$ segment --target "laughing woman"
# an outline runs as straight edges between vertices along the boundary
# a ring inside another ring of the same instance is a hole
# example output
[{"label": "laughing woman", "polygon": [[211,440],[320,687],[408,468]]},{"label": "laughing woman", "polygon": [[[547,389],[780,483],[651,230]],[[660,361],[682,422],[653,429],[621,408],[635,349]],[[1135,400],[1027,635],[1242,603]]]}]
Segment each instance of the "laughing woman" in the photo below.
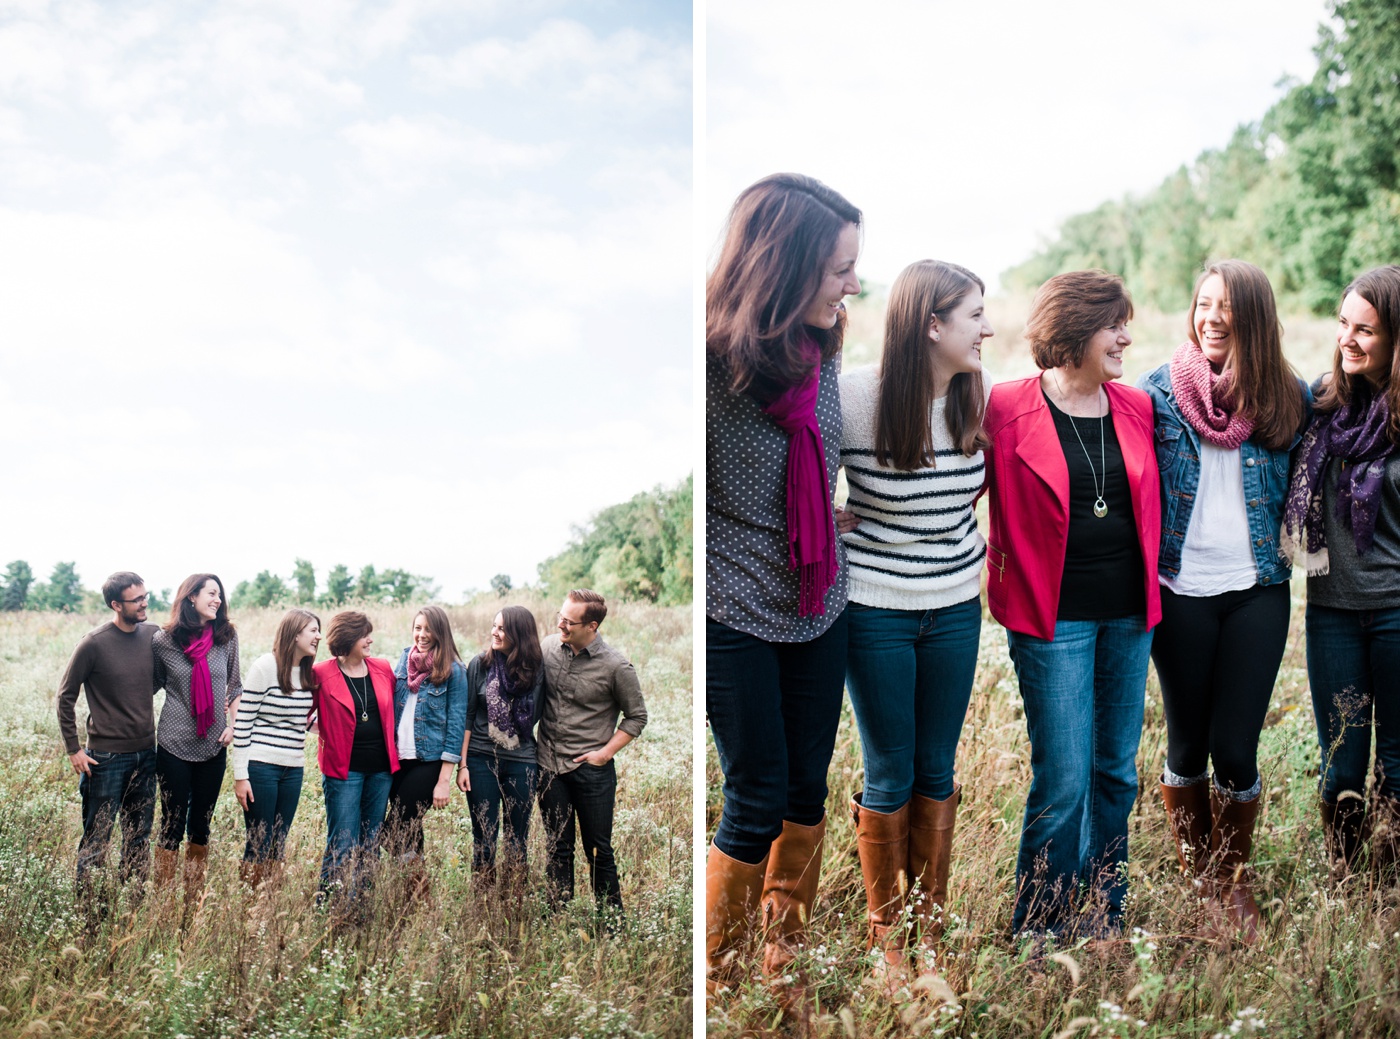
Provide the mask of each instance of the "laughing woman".
[{"label": "laughing woman", "polygon": [[519,605],[505,607],[494,618],[488,648],[470,661],[466,671],[470,693],[467,730],[463,747],[464,767],[459,771],[458,785],[467,795],[473,834],[472,869],[485,884],[496,880],[498,833],[504,836],[505,859],[516,883],[523,881],[527,840],[538,770],[534,729],[540,718],[544,680],[543,656],[536,622],[532,611]]},{"label": "laughing woman", "polygon": [[[1304,550],[1308,576],[1306,630],[1308,672],[1322,758],[1320,797],[1328,847],[1340,874],[1355,866],[1368,829],[1372,835],[1372,864],[1384,877],[1394,869],[1400,844],[1400,449],[1400,363],[1395,346],[1400,330],[1400,265],[1366,271],[1343,294],[1332,372],[1320,385],[1313,419],[1297,451],[1285,515],[1290,551]],[[1364,798],[1373,727],[1376,746],[1370,825]]]},{"label": "laughing woman", "polygon": [[954,823],[961,789],[954,780],[954,759],[974,679],[981,627],[980,572],[986,549],[972,507],[983,489],[986,391],[980,361],[981,342],[993,334],[983,307],[984,283],[960,266],[925,259],[903,270],[889,292],[881,366],[850,371],[840,379],[843,421],[842,459],[851,493],[844,513],[838,513],[850,567],[848,688],[859,729],[864,761],[864,790],[852,800],[868,906],[868,946],[880,948],[887,985],[898,985],[904,962],[904,890],[918,884],[910,906],[924,949],[932,952],[943,930]]},{"label": "laughing woman", "polygon": [[413,645],[404,650],[395,668],[395,710],[398,755],[401,767],[392,780],[387,821],[390,847],[411,867],[416,890],[423,891],[426,880],[423,864],[423,817],[430,808],[443,808],[450,804],[453,774],[459,763],[468,707],[468,692],[465,669],[459,657],[448,616],[440,606],[428,605],[421,608],[413,620]]},{"label": "laughing woman", "polygon": [[242,689],[237,632],[228,618],[226,598],[219,578],[212,574],[196,574],[184,579],[175,598],[169,622],[153,636],[155,686],[167,690],[158,724],[156,768],[162,815],[155,856],[155,878],[158,884],[173,879],[182,841],[188,836],[184,866],[184,885],[187,905],[197,898],[204,886],[211,820],[226,770],[227,747],[231,743]]},{"label": "laughing woman", "polygon": [[373,626],[366,614],[345,610],[332,618],[325,637],[333,658],[314,666],[317,685],[312,698],[319,731],[318,755],[327,817],[327,845],[323,856],[320,882],[322,902],[337,884],[342,894],[353,898],[377,850],[378,837],[384,821],[393,773],[400,769],[394,723],[395,678],[389,661],[369,656]]},{"label": "laughing woman", "polygon": [[860,291],[854,270],[860,243],[860,212],[837,193],[810,177],[777,173],[744,190],[732,209],[719,259],[707,282],[706,352],[707,470],[706,711],[724,775],[724,807],[707,859],[707,991],[733,986],[748,975],[739,957],[760,902],[767,927],[763,972],[786,1008],[805,1016],[806,995],[790,969],[814,905],[825,830],[826,774],[834,748],[846,667],[846,576],[844,552],[835,530],[832,499],[842,439],[838,376],[845,317],[842,298]]},{"label": "laughing woman", "polygon": [[1163,531],[1159,564],[1163,620],[1154,633],[1152,656],[1159,677],[1168,732],[1167,760],[1160,785],[1181,867],[1189,877],[1211,877],[1206,889],[1220,906],[1211,931],[1253,943],[1259,935],[1259,911],[1252,892],[1248,867],[1261,787],[1256,751],[1289,630],[1291,565],[1279,557],[1278,546],[1291,451],[1305,423],[1308,393],[1284,359],[1273,292],[1264,271],[1244,261],[1226,260],[1211,264],[1198,279],[1188,319],[1189,340],[1139,384],[1153,399],[1157,458],[1162,481]]},{"label": "laughing woman", "polygon": [[276,629],[272,652],[259,657],[248,671],[235,726],[233,762],[235,796],[243,810],[247,836],[241,871],[242,878],[253,888],[280,871],[287,837],[297,809],[303,782],[306,724],[317,682],[313,669],[321,635],[319,617],[304,609],[290,609]]},{"label": "laughing woman", "polygon": [[1051,277],[1036,294],[1025,333],[1040,376],[997,384],[991,394],[985,426],[993,444],[989,457],[988,604],[1005,628],[1025,710],[1033,766],[1016,869],[1015,933],[1105,937],[1121,932],[1126,883],[1128,820],[1138,789],[1135,760],[1141,732],[1152,629],[1162,616],[1157,572],[1161,508],[1151,400],[1140,390],[1119,385],[1133,304],[1120,278],[1101,271],[1078,271]]}]

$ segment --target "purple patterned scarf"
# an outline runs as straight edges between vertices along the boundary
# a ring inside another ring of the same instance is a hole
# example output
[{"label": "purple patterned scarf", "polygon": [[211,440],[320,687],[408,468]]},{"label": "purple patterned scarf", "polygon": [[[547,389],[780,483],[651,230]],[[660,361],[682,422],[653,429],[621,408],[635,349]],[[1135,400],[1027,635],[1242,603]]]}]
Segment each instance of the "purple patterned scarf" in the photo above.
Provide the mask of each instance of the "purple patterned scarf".
[{"label": "purple patterned scarf", "polygon": [[814,364],[809,379],[788,389],[763,409],[790,438],[786,479],[786,503],[790,568],[800,570],[799,616],[820,615],[825,613],[824,596],[836,580],[838,568],[833,506],[820,427],[815,415],[820,385],[820,351],[816,343],[807,338],[805,346]]},{"label": "purple patterned scarf", "polygon": [[492,652],[488,678],[483,690],[487,705],[489,734],[495,743],[506,749],[513,749],[519,746],[521,733],[530,733],[534,718],[534,702],[529,690],[512,683],[506,669],[504,654]]},{"label": "purple patterned scarf", "polygon": [[1344,461],[1336,483],[1336,515],[1352,533],[1357,554],[1364,554],[1372,547],[1386,462],[1395,449],[1388,435],[1390,414],[1386,393],[1357,394],[1351,403],[1332,412],[1315,414],[1295,454],[1295,464],[1286,501],[1280,550],[1285,559],[1294,560],[1300,548],[1305,552],[1304,561],[1309,577],[1329,572],[1323,507],[1323,480],[1329,460],[1336,457]]}]

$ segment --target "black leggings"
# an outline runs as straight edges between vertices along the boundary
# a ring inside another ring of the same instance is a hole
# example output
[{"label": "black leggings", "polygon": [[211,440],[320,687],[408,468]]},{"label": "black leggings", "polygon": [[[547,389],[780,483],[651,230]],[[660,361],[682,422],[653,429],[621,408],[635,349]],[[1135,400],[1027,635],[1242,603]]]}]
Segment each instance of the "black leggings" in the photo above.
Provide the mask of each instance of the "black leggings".
[{"label": "black leggings", "polygon": [[156,771],[162,815],[157,844],[164,849],[177,850],[188,831],[189,844],[208,845],[212,817],[225,774],[227,751],[224,747],[212,758],[202,762],[186,761],[157,746]]},{"label": "black leggings", "polygon": [[1287,582],[1202,597],[1179,595],[1164,587],[1161,591],[1163,619],[1155,631],[1151,655],[1159,677],[1168,731],[1167,767],[1173,773],[1190,779],[1207,771],[1208,756],[1220,785],[1237,793],[1251,790],[1258,780],[1256,749],[1286,644],[1291,607]]},{"label": "black leggings", "polygon": [[433,792],[441,773],[442,760],[405,760],[391,781],[388,811],[383,840],[393,853],[402,855],[411,854],[422,856],[424,848],[423,817],[433,804]]}]

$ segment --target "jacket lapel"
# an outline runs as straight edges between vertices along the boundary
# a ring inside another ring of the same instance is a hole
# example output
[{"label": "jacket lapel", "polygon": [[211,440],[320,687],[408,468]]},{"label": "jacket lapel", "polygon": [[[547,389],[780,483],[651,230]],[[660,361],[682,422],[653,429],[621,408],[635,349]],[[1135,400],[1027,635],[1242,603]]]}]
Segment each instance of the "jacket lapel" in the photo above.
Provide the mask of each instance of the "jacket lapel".
[{"label": "jacket lapel", "polygon": [[[1067,512],[1069,493],[1069,480],[1068,469],[1053,418],[1044,400],[1032,400],[1037,405],[1026,418],[1026,427],[1016,444],[1016,453],[1031,471],[1049,486],[1061,507],[1062,514]],[[1037,399],[1041,396],[1039,381],[1032,381],[1029,386]]]}]

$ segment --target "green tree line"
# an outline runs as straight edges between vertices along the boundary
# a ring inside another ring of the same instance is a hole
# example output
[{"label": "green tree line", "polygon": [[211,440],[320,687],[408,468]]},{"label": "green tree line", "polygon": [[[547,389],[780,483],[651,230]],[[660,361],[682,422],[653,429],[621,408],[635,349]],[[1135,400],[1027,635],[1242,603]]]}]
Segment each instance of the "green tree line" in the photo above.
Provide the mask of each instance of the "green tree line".
[{"label": "green tree line", "polygon": [[1310,81],[1289,83],[1287,93],[1257,122],[1238,127],[1225,147],[1208,150],[1170,175],[1148,195],[1112,201],[1063,221],[1054,240],[1001,277],[1007,289],[1029,292],[1058,272],[1097,266],[1122,275],[1138,301],[1168,312],[1188,306],[1196,274],[1208,259],[1235,257],[1252,261],[1267,272],[1283,306],[1323,313],[1333,310],[1348,280],[1366,269],[1400,259],[1400,0],[1336,0],[1330,5],[1334,24],[1321,24],[1316,47],[1317,67]]},{"label": "green tree line", "polygon": [[590,587],[609,598],[639,599],[663,605],[688,604],[693,598],[693,474],[672,488],[659,487],[597,512],[585,525],[574,527],[572,540],[563,551],[538,565],[540,584],[551,597],[560,597],[571,588]]}]

